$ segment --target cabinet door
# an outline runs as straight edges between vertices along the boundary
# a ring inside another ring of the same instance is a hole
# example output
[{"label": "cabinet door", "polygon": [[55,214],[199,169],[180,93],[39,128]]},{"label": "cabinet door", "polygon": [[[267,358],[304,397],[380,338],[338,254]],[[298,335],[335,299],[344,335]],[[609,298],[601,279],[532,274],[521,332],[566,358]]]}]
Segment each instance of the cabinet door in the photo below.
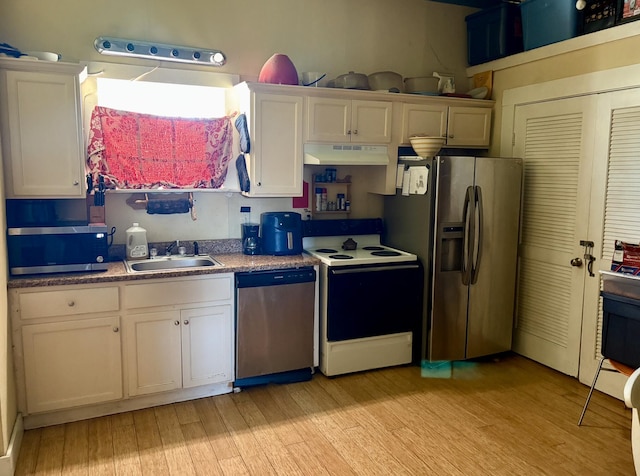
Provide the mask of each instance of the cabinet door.
[{"label": "cabinet door", "polygon": [[302,97],[257,93],[253,97],[252,132],[253,141],[248,168],[251,184],[250,196],[302,196],[303,155],[302,146],[302,121],[303,101]]},{"label": "cabinet door", "polygon": [[439,137],[443,137],[446,135],[448,106],[444,105],[408,104],[404,104],[403,111],[402,144],[410,145],[409,137],[413,135],[427,135]]},{"label": "cabinet door", "polygon": [[181,349],[180,311],[173,310],[131,315],[127,316],[125,325],[126,353],[127,366],[128,370],[129,395],[141,395],[181,388],[182,384]]},{"label": "cabinet door", "polygon": [[383,101],[368,101],[354,100],[352,103],[351,142],[358,143],[374,144],[383,143],[390,143],[391,137],[392,103]]},{"label": "cabinet door", "polygon": [[217,306],[181,311],[182,329],[182,365],[183,387],[187,388],[201,385],[233,381],[233,352],[232,317],[230,305]]},{"label": "cabinet door", "polygon": [[337,143],[346,142],[350,142],[351,124],[351,100],[324,98],[309,97],[307,100],[307,119],[306,140],[311,141]]},{"label": "cabinet door", "polygon": [[491,116],[492,110],[488,108],[458,107],[449,107],[446,145],[451,146],[478,147],[488,147],[490,143]]},{"label": "cabinet door", "polygon": [[18,71],[5,71],[3,76],[5,81],[6,107],[3,116],[6,122],[3,131],[7,140],[4,146],[6,168],[7,197],[84,197],[83,178],[84,173],[83,152],[79,102],[79,84],[77,75]]},{"label": "cabinet door", "polygon": [[123,397],[122,386],[121,340],[119,329],[119,316],[65,322],[27,325],[22,327],[27,407],[29,413],[43,412],[119,399]]}]

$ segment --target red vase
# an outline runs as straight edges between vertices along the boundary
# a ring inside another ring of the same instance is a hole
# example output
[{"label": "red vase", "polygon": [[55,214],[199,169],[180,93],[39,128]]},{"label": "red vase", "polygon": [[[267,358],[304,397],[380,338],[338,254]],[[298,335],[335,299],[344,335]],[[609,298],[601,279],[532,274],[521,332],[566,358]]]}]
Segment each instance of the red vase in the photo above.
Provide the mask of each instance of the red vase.
[{"label": "red vase", "polygon": [[258,81],[264,83],[294,85],[298,85],[298,74],[296,69],[289,57],[283,54],[275,54],[267,60],[260,71]]}]

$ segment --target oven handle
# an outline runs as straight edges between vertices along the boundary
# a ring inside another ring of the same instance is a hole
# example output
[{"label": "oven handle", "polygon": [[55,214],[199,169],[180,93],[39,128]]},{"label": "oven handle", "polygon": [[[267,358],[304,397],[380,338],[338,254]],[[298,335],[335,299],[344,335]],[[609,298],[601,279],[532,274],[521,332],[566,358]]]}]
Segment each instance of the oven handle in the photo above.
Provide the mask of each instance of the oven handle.
[{"label": "oven handle", "polygon": [[340,269],[330,268],[330,273],[334,275],[350,274],[370,272],[376,272],[392,270],[415,269],[420,267],[416,262],[415,264],[394,265],[390,266],[379,266],[356,268],[344,269]]}]

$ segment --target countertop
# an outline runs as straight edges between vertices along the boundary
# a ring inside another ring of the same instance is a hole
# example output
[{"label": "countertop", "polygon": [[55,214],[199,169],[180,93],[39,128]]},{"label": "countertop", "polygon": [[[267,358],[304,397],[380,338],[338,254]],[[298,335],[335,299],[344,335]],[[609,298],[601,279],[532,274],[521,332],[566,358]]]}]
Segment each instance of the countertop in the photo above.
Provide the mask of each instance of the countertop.
[{"label": "countertop", "polygon": [[47,275],[16,277],[11,277],[8,282],[8,288],[23,288],[47,286],[88,284],[153,279],[212,274],[294,268],[305,266],[311,266],[320,264],[320,260],[305,254],[286,256],[256,255],[251,256],[236,252],[232,253],[221,253],[211,254],[212,258],[219,262],[222,266],[193,269],[186,269],[146,272],[128,273],[122,260],[114,261],[109,264],[108,270],[104,271],[77,273],[66,273]]}]

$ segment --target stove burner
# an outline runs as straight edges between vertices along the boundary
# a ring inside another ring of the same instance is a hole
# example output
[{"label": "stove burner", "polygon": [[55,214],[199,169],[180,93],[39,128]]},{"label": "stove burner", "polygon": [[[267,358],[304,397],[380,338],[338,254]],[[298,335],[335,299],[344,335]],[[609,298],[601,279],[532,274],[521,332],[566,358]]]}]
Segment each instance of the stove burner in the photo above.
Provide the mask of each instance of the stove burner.
[{"label": "stove burner", "polygon": [[402,254],[400,253],[395,251],[387,250],[383,250],[381,251],[374,251],[370,254],[376,256],[388,256],[386,257],[393,256],[399,256]]},{"label": "stove burner", "polygon": [[321,249],[314,250],[318,253],[337,253],[337,250],[333,249],[325,248],[319,248]]},{"label": "stove burner", "polygon": [[377,251],[384,250],[384,248],[380,246],[366,246],[361,249],[365,250],[372,251]]},{"label": "stove burner", "polygon": [[343,254],[337,254],[333,255],[330,255],[329,258],[334,259],[353,259],[353,257],[349,255]]}]

